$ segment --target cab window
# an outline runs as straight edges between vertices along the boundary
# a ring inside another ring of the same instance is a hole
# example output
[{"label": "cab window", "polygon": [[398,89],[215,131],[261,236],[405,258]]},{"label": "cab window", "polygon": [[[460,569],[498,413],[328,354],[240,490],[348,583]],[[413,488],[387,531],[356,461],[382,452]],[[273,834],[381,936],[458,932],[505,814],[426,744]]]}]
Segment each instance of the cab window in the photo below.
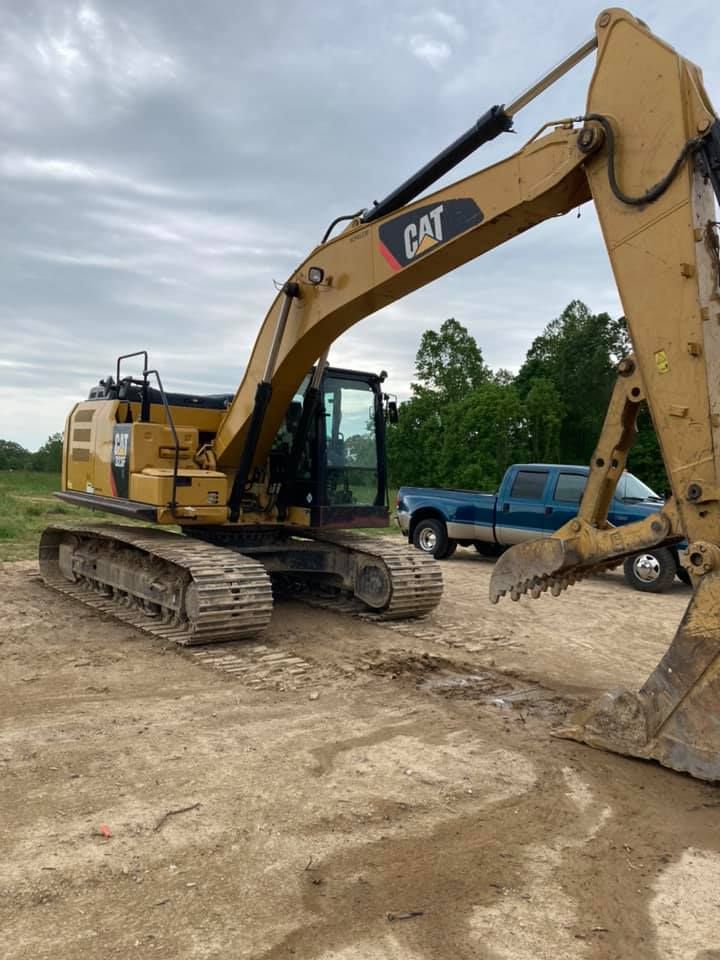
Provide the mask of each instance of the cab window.
[{"label": "cab window", "polygon": [[542,498],[548,476],[548,472],[528,471],[521,471],[517,473],[511,489],[510,497],[517,499],[537,500]]},{"label": "cab window", "polygon": [[586,476],[576,474],[564,473],[560,473],[557,480],[555,488],[554,499],[557,501],[573,503],[579,503],[587,481]]}]

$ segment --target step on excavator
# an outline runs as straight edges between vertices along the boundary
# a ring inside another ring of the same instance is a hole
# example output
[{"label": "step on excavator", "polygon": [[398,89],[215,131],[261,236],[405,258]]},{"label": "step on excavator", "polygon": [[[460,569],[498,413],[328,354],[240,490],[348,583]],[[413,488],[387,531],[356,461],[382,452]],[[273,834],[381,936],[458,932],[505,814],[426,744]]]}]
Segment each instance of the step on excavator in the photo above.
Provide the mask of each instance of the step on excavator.
[{"label": "step on excavator", "polygon": [[[709,781],[720,778],[720,264],[715,198],[720,196],[720,123],[703,86],[701,71],[622,8],[602,11],[592,38],[510,104],[492,107],[463,135],[378,204],[337,220],[280,290],[260,329],[239,389],[231,396],[202,397],[168,393],[142,350],[132,361],[142,372],[125,376],[121,365],[70,412],[65,428],[61,498],[149,524],[50,526],[40,540],[40,567],[46,583],[158,636],[186,644],[255,636],[267,626],[274,588],[313,596],[344,595],[381,618],[420,616],[433,609],[443,592],[438,564],[417,551],[352,531],[387,524],[384,443],[385,420],[396,409],[379,376],[327,367],[328,348],[343,332],[368,315],[548,219],[594,202],[627,321],[634,353],[622,361],[578,516],[548,538],[513,547],[498,561],[492,578],[489,598],[556,595],[587,575],[613,567],[637,551],[686,541],[694,592],[671,647],[639,692],[610,692],[573,721],[565,735],[619,753],[648,758]],[[482,144],[510,130],[519,111],[583,58],[596,54],[584,115],[548,122],[513,155],[419,199],[415,199]],[[618,529],[609,524],[606,513],[634,437],[640,404],[648,404],[673,492],[658,514]]]}]

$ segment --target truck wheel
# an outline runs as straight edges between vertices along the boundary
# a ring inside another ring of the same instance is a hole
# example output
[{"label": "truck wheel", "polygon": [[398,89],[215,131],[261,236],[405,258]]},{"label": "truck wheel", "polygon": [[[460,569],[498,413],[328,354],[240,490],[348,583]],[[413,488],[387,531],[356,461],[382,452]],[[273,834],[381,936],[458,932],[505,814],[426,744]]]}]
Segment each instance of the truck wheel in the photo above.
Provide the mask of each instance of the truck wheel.
[{"label": "truck wheel", "polygon": [[679,580],[688,586],[692,586],[692,579],[689,572],[678,561],[676,573]]},{"label": "truck wheel", "polygon": [[627,559],[624,563],[624,574],[626,582],[635,589],[644,592],[660,593],[668,589],[675,577],[678,567],[674,553],[665,547],[650,551],[645,551]]},{"label": "truck wheel", "polygon": [[457,547],[457,543],[449,538],[445,524],[440,520],[429,518],[418,522],[413,531],[413,545],[423,552],[430,554],[437,559],[445,559],[452,555]]}]

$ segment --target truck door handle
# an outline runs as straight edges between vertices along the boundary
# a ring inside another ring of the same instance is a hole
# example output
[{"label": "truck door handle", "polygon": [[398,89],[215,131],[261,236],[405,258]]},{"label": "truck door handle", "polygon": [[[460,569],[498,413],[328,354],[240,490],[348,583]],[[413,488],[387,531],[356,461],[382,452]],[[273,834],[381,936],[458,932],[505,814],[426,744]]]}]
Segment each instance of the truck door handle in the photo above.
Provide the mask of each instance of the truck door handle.
[{"label": "truck door handle", "polygon": [[546,506],[544,511],[545,515],[549,515],[553,513],[553,507],[551,506]]},{"label": "truck door handle", "polygon": [[502,508],[502,512],[509,512],[510,508],[510,504],[506,502],[506,503],[503,504]]}]

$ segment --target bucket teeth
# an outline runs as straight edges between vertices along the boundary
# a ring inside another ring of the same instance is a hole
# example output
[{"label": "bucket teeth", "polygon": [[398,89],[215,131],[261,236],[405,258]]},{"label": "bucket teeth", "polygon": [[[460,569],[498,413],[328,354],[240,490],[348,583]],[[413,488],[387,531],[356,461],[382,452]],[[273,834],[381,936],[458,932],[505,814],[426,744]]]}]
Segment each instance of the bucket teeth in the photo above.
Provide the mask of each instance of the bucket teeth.
[{"label": "bucket teeth", "polygon": [[517,602],[523,595],[528,595],[533,599],[539,599],[541,595],[549,590],[553,596],[558,596],[571,585],[585,578],[585,573],[577,573],[572,575],[558,578],[557,577],[537,576],[523,580],[509,586],[508,590],[500,590],[490,598],[496,604],[500,598],[509,594],[512,601]]},{"label": "bucket teeth", "polygon": [[539,599],[542,594],[548,591],[554,597],[558,597],[570,587],[594,575],[604,572],[617,566],[622,560],[614,562],[605,562],[571,570],[559,576],[546,575],[520,580],[516,583],[510,584],[504,589],[500,589],[491,594],[492,602],[497,603],[500,598],[509,594],[513,601],[519,600],[521,596],[527,594],[533,599]]},{"label": "bucket teeth", "polygon": [[569,568],[578,560],[566,542],[556,538],[548,538],[516,545],[506,552],[498,561],[493,571],[490,587],[490,597],[495,603],[502,596],[509,595],[515,601],[526,592],[534,598],[538,598],[544,591],[553,586],[553,580],[559,572]]}]

